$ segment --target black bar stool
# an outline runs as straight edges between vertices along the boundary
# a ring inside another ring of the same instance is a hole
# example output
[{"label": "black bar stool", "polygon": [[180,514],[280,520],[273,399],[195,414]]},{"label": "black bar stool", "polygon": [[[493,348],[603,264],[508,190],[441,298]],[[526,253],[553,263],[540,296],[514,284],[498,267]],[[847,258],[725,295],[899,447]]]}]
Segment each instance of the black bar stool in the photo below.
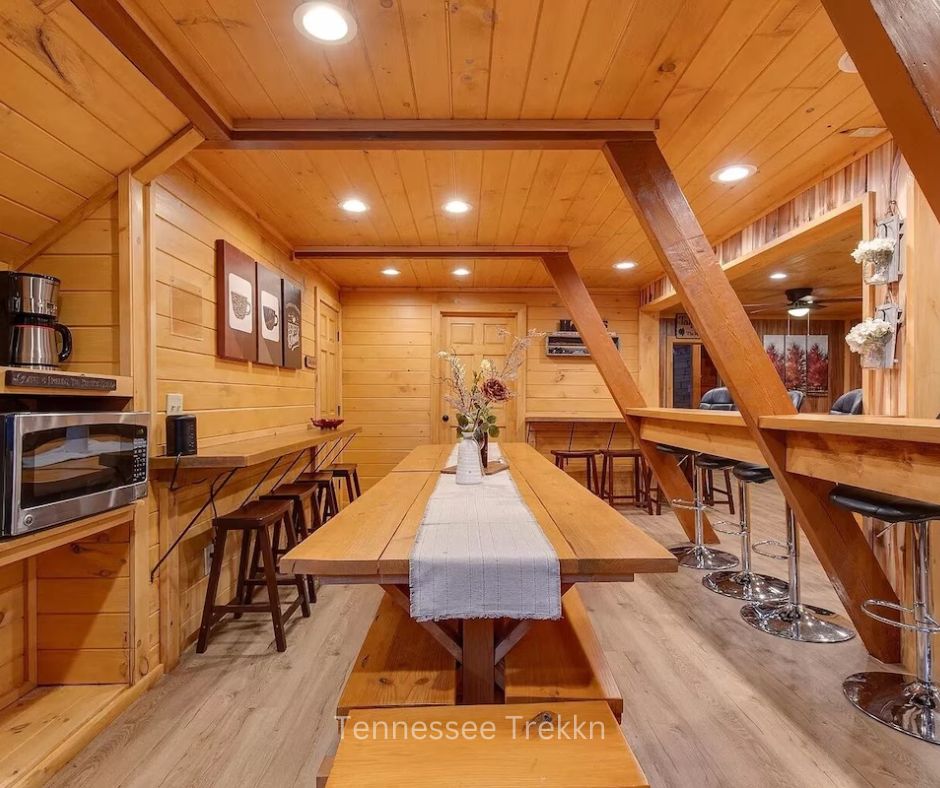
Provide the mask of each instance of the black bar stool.
[{"label": "black bar stool", "polygon": [[[277,650],[281,652],[286,650],[284,623],[299,607],[304,617],[309,617],[310,610],[305,583],[300,575],[283,576],[277,574],[271,531],[277,524],[285,524],[288,543],[291,547],[297,542],[290,524],[291,504],[285,500],[260,500],[249,503],[228,515],[216,519],[212,564],[210,570],[203,613],[196,648],[197,653],[205,653],[211,628],[230,612],[237,617],[246,612],[267,612],[271,614]],[[215,604],[224,558],[225,546],[229,532],[239,532],[242,537],[235,595],[231,602],[224,604]],[[294,585],[298,592],[297,598],[282,614],[278,586]],[[257,576],[249,570],[249,555],[253,535],[257,541],[260,565]],[[251,603],[252,591],[257,584],[267,588],[268,603]]]},{"label": "black bar stool", "polygon": [[712,570],[729,569],[737,566],[738,560],[730,553],[708,547],[704,542],[704,532],[703,513],[706,508],[702,496],[704,474],[708,467],[716,468],[722,463],[735,462],[700,454],[684,448],[657,443],[656,450],[680,458],[680,462],[687,460],[691,463],[693,497],[693,501],[675,500],[670,502],[672,507],[688,509],[694,511],[694,541],[673,546],[667,549],[678,559],[680,565],[701,570]]},{"label": "black bar stool", "polygon": [[[750,625],[766,633],[799,642],[832,643],[847,641],[856,635],[853,631],[832,621],[824,620],[837,615],[832,611],[802,603],[800,579],[800,535],[796,517],[788,505],[786,510],[787,532],[787,542],[783,544],[777,540],[765,540],[754,545],[754,552],[769,558],[788,561],[789,571],[788,594],[786,600],[752,603],[741,608],[741,616]],[[773,545],[786,548],[784,555],[762,552],[759,548],[765,545]]]},{"label": "black bar stool", "polygon": [[[645,476],[642,472],[642,454],[639,449],[616,449],[606,448],[599,451],[602,457],[601,479],[600,484],[601,495],[613,507],[617,501],[623,501],[631,503],[641,508],[645,506]],[[632,472],[633,488],[631,494],[615,495],[614,478],[615,463],[617,459],[632,459]]]},{"label": "black bar stool", "polygon": [[326,470],[332,472],[334,480],[338,480],[345,483],[347,494],[347,498],[350,504],[361,495],[361,489],[358,474],[358,466],[355,464],[330,464]]},{"label": "black bar stool", "polygon": [[[911,536],[911,560],[913,576],[913,607],[909,608],[881,600],[869,599],[861,607],[867,615],[884,624],[916,632],[917,676],[885,672],[862,672],[851,675],[843,682],[843,690],[847,698],[855,707],[879,722],[901,732],[934,744],[940,744],[940,688],[933,680],[932,636],[940,631],[940,623],[933,616],[930,568],[930,522],[940,519],[940,506],[839,484],[829,495],[832,502],[860,515],[871,517],[887,523],[886,530],[902,523],[908,523]],[[879,608],[909,614],[914,621],[910,624],[888,618],[876,612]]]},{"label": "black bar stool", "polygon": [[[261,496],[259,500],[285,500],[291,503],[291,520],[296,537],[296,541],[302,541],[322,525],[318,503],[315,499],[317,488],[314,483],[293,482],[279,485],[268,493]],[[311,602],[316,602],[316,581],[312,575],[307,575],[308,592]],[[287,552],[286,545],[282,547],[278,537],[274,544],[275,557],[279,560],[281,556]],[[307,506],[310,506],[312,523],[307,519]]]},{"label": "black bar stool", "polygon": [[326,522],[339,512],[338,501],[333,483],[333,472],[328,470],[322,470],[313,472],[304,472],[298,475],[296,482],[305,483],[314,483],[317,487],[317,504],[322,524]]},{"label": "black bar stool", "polygon": [[[739,529],[733,533],[741,537],[741,571],[729,570],[709,573],[702,581],[704,586],[713,592],[736,599],[751,602],[763,602],[784,599],[788,593],[788,584],[780,579],[752,571],[752,546],[750,520],[751,509],[750,502],[750,485],[755,484],[762,484],[773,479],[773,475],[769,468],[751,463],[738,463],[733,468],[732,472],[738,483],[739,507]],[[718,531],[718,524],[713,521],[713,525]]]},{"label": "black bar stool", "polygon": [[566,470],[568,461],[573,460],[584,460],[586,467],[586,487],[597,495],[601,494],[598,478],[596,460],[598,450],[576,450],[570,449],[552,449],[551,453],[554,458],[556,467],[562,470]]}]

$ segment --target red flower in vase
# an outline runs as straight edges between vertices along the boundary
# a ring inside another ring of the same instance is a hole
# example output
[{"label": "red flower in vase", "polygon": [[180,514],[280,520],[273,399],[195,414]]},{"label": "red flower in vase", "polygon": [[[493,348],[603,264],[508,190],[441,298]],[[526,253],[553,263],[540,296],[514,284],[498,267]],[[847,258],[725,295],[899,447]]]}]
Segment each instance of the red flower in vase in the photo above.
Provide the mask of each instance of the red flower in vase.
[{"label": "red flower in vase", "polygon": [[497,378],[489,378],[483,382],[480,389],[485,398],[491,402],[503,402],[508,400],[511,395],[509,390],[505,384]]}]

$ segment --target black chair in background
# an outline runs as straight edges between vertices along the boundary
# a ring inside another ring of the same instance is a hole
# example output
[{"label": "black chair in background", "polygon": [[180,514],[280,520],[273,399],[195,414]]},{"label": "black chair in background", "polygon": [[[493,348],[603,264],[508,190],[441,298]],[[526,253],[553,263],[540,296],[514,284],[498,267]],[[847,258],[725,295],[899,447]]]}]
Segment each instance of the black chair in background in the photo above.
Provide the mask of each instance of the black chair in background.
[{"label": "black chair in background", "polygon": [[[704,502],[711,507],[718,503],[727,504],[730,514],[735,514],[734,498],[731,489],[730,469],[734,466],[734,461],[728,460],[726,465],[714,464],[710,467],[705,467],[703,494]],[[706,392],[702,395],[698,408],[704,410],[731,411],[737,410],[728,388],[724,387],[717,387]],[[724,489],[715,487],[714,474],[716,470],[723,472],[725,485]],[[716,493],[721,494],[724,499],[716,502]]]},{"label": "black chair in background", "polygon": [[862,414],[863,402],[862,389],[855,389],[847,392],[839,397],[832,405],[830,411],[830,415],[858,415]]}]

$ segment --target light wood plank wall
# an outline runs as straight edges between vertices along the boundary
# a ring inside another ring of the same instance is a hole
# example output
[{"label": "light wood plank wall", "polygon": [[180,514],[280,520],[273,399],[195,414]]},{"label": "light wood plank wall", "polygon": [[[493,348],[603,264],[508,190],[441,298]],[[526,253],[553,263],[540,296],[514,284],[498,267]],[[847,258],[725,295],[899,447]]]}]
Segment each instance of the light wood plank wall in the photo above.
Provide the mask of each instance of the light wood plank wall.
[{"label": "light wood plank wall", "polygon": [[[204,446],[236,439],[306,429],[317,411],[317,374],[311,369],[290,370],[217,358],[216,354],[215,241],[222,237],[260,262],[303,285],[303,352],[316,357],[315,309],[318,297],[340,308],[336,289],[329,281],[291,261],[289,250],[283,249],[267,230],[190,168],[182,164],[159,178],[152,187],[154,264],[156,283],[156,392],[153,419],[154,453],[162,453],[165,445],[165,405],[167,393],[183,394],[185,411],[197,415],[199,445]],[[211,509],[180,544],[179,610],[172,613],[178,617],[182,642],[191,640],[198,627],[206,586],[203,552],[209,542]],[[215,502],[220,515],[237,507],[263,471],[240,473]],[[206,484],[187,487],[174,496],[176,521],[184,527],[207,497]],[[160,552],[157,501],[151,496],[151,566],[155,565]],[[159,604],[151,604],[151,650],[156,658],[159,639]],[[234,566],[230,564],[220,586],[219,599],[230,595]],[[262,491],[266,490],[280,475],[272,474]]]},{"label": "light wood plank wall", "polygon": [[27,561],[20,561],[0,568],[0,708],[17,697],[27,681],[28,671],[26,648],[27,630],[26,625],[27,571]]},{"label": "light wood plank wall", "polygon": [[[479,304],[525,304],[528,328],[547,332],[557,329],[559,319],[570,317],[553,291],[464,291],[348,290],[342,291],[343,413],[350,423],[363,426],[363,431],[346,453],[346,460],[358,463],[364,486],[370,486],[390,471],[413,448],[436,440],[437,425],[432,423],[431,378],[437,371],[432,355],[442,348],[431,347],[433,306],[452,309]],[[594,363],[590,359],[548,358],[541,342],[530,349],[526,364],[526,388],[520,396],[523,412],[557,415],[562,424],[568,414],[616,417],[619,413]],[[602,315],[609,320],[610,329],[620,335],[622,354],[631,372],[637,373],[637,331],[638,295],[634,290],[616,294],[597,294],[595,298]],[[534,428],[532,439],[541,451],[568,446],[569,432],[567,426],[550,424]],[[607,446],[610,428],[580,425],[575,429],[574,446]],[[619,429],[615,445],[628,445],[624,428]]]},{"label": "light wood plank wall", "polygon": [[61,279],[60,300],[60,321],[72,330],[74,346],[71,358],[61,366],[66,370],[105,374],[119,374],[118,207],[116,197],[109,201],[23,268],[24,272],[49,274]]}]

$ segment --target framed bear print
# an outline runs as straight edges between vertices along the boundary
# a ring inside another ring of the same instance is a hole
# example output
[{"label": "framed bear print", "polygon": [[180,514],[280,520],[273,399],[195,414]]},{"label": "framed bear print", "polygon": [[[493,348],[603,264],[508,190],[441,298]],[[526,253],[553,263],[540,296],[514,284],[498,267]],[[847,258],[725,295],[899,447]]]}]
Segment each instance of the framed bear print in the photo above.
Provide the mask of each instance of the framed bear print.
[{"label": "framed bear print", "polygon": [[283,279],[283,299],[282,297],[284,324],[283,330],[284,352],[284,358],[283,365],[288,368],[299,369],[303,364],[302,341],[302,288],[287,279]]}]

